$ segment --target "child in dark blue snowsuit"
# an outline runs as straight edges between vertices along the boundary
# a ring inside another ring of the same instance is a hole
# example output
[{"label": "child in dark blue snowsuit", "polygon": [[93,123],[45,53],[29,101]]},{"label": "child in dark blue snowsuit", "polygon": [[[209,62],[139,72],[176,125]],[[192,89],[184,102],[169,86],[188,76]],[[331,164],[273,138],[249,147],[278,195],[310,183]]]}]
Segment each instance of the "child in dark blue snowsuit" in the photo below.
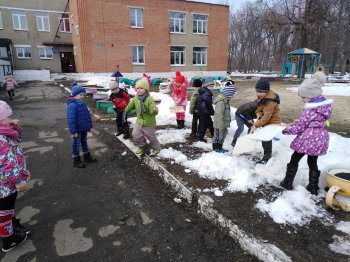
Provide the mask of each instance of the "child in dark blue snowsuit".
[{"label": "child in dark blue snowsuit", "polygon": [[207,86],[204,86],[199,89],[195,108],[198,112],[199,118],[199,123],[197,136],[197,140],[199,141],[206,142],[204,138],[206,130],[209,129],[210,132],[213,137],[214,133],[213,122],[211,118],[211,117],[215,112],[213,106],[213,95],[211,91]]}]

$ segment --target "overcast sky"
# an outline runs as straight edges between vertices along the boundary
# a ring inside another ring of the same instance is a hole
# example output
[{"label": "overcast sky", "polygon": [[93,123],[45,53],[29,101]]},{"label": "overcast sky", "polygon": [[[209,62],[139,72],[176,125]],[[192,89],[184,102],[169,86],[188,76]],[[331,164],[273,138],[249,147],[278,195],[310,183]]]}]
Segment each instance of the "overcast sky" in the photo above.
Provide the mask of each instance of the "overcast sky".
[{"label": "overcast sky", "polygon": [[[240,8],[240,7],[244,5],[244,3],[248,2],[250,0],[228,0],[228,2],[231,7],[235,11]],[[194,1],[199,2],[214,3],[216,4],[221,3],[224,1],[222,0],[191,0]]]}]

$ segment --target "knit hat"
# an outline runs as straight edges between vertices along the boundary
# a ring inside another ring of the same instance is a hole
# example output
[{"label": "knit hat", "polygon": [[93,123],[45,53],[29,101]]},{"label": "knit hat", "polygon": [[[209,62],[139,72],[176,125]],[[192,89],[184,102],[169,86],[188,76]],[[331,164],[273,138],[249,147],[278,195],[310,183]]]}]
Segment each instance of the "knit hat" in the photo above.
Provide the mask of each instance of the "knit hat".
[{"label": "knit hat", "polygon": [[222,92],[223,95],[228,98],[232,98],[235,94],[236,93],[236,89],[235,87],[231,82],[227,82],[225,86],[223,87]]},{"label": "knit hat", "polygon": [[180,83],[184,83],[185,81],[185,77],[182,75],[181,75],[180,71],[176,71],[176,75],[175,82]]},{"label": "knit hat", "polygon": [[72,87],[72,96],[75,96],[81,93],[85,93],[85,89],[80,86],[76,85]]},{"label": "knit hat", "polygon": [[270,90],[270,84],[268,80],[266,79],[262,79],[258,80],[255,87],[256,91],[257,92],[268,93]]},{"label": "knit hat", "polygon": [[109,89],[113,90],[114,89],[118,88],[118,84],[115,80],[111,80],[109,83]]},{"label": "knit hat", "polygon": [[73,81],[71,85],[71,87],[78,85],[77,84],[77,82]]},{"label": "knit hat", "polygon": [[303,81],[298,90],[298,94],[302,97],[309,98],[314,98],[321,95],[323,90],[322,91],[322,86],[324,85],[321,81],[315,78],[311,78],[313,79],[307,79]]},{"label": "knit hat", "polygon": [[202,86],[202,82],[200,78],[199,80],[198,78],[194,80],[193,81],[193,85],[192,83],[193,87],[201,87]]},{"label": "knit hat", "polygon": [[149,90],[149,86],[148,81],[144,78],[142,79],[138,81],[137,81],[136,85],[136,89],[142,89]]},{"label": "knit hat", "polygon": [[0,121],[5,119],[12,115],[12,110],[10,106],[4,101],[1,101],[0,99]]}]

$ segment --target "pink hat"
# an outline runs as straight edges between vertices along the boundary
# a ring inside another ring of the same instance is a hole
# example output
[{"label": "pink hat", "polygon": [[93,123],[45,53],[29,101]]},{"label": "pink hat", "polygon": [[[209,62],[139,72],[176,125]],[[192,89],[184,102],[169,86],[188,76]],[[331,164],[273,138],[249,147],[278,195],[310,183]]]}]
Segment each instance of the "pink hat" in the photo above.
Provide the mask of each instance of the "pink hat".
[{"label": "pink hat", "polygon": [[180,71],[176,71],[176,75],[175,82],[180,83],[184,83],[185,81],[185,79],[183,75],[182,76]]},{"label": "pink hat", "polygon": [[10,106],[4,101],[1,101],[0,99],[0,121],[1,121],[7,118],[12,115],[12,110]]}]

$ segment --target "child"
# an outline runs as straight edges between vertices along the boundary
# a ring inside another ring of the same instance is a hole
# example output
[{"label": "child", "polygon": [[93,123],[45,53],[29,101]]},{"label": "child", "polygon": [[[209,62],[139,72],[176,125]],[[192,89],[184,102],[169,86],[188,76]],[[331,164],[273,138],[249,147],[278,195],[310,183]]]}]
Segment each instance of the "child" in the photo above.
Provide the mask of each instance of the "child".
[{"label": "child", "polygon": [[192,127],[190,137],[191,139],[195,139],[197,135],[198,129],[198,124],[199,118],[198,111],[195,107],[198,96],[198,91],[201,86],[202,88],[202,81],[199,79],[195,79],[193,82],[192,87],[193,85],[194,90],[191,96],[189,113],[193,115],[192,123]]},{"label": "child", "polygon": [[198,97],[196,103],[195,109],[198,111],[199,119],[199,124],[198,128],[197,139],[198,141],[207,142],[204,138],[205,133],[208,128],[213,138],[214,134],[213,122],[210,116],[214,115],[214,110],[212,102],[212,98],[213,96],[212,91],[207,87],[209,86],[202,86],[198,91]]},{"label": "child", "polygon": [[68,125],[72,139],[72,146],[73,166],[79,168],[85,168],[85,164],[81,161],[80,154],[80,144],[83,152],[83,156],[84,162],[90,163],[97,162],[97,159],[92,158],[88,148],[87,139],[87,132],[89,132],[93,126],[92,123],[90,113],[87,106],[83,100],[85,93],[85,89],[75,84],[72,89],[72,94],[67,101],[68,105],[67,112]]},{"label": "child", "polygon": [[[280,124],[281,122],[279,105],[280,101],[279,95],[274,92],[270,90],[270,84],[268,80],[264,79],[261,79],[257,81],[255,89],[258,97],[257,102],[258,105],[256,111],[255,111],[258,118],[250,130],[253,132],[258,128],[271,124]],[[272,155],[272,140],[268,141],[263,141],[262,144],[264,150],[264,154],[262,159],[255,162],[258,164],[266,164]]]},{"label": "child", "polygon": [[237,140],[242,133],[244,129],[245,124],[248,128],[248,132],[249,134],[250,130],[254,123],[253,124],[253,119],[257,118],[256,117],[256,113],[255,112],[257,108],[257,103],[258,102],[254,101],[253,102],[249,102],[242,105],[238,107],[235,113],[235,118],[237,125],[237,129],[234,135],[234,136],[233,140],[231,144],[234,148],[235,147]]},{"label": "child", "polygon": [[235,95],[236,91],[232,80],[229,80],[221,91],[221,94],[215,97],[214,101],[215,107],[214,121],[214,125],[213,150],[219,153],[223,153],[228,152],[222,147],[227,134],[227,130],[230,125],[231,121],[231,114],[230,99]]},{"label": "child", "polygon": [[156,121],[156,117],[155,117],[158,113],[158,109],[156,106],[155,102],[149,93],[149,85],[147,79],[140,79],[136,84],[137,96],[131,99],[128,105],[125,110],[126,114],[130,112],[134,109],[136,109],[137,119],[134,127],[132,133],[133,140],[138,148],[135,153],[138,154],[142,154],[147,150],[147,145],[146,138],[148,139],[153,150],[153,154],[158,154],[161,148],[160,144],[155,134]]},{"label": "child", "polygon": [[187,102],[186,91],[187,93],[187,88],[189,85],[188,81],[187,81],[183,75],[181,75],[180,71],[176,71],[176,77],[172,84],[173,88],[172,96],[175,103],[175,106],[182,106],[185,112],[177,113],[176,114],[177,128],[180,129],[184,128],[185,118],[185,114]]},{"label": "child", "polygon": [[9,71],[4,78],[3,81],[3,86],[5,86],[7,91],[11,101],[15,95],[14,91],[15,87],[18,87],[18,85],[16,81]]},{"label": "child", "polygon": [[14,214],[14,207],[18,191],[22,192],[26,191],[26,183],[30,178],[30,172],[27,170],[25,157],[19,145],[20,135],[22,130],[17,119],[12,119],[8,118],[12,115],[12,110],[6,102],[0,100],[0,169],[1,173],[0,196],[0,234],[3,244],[2,252],[7,252],[21,244],[27,239],[27,235],[31,232],[24,228]]},{"label": "child", "polygon": [[127,114],[125,113],[125,109],[129,102],[131,97],[130,96],[127,92],[127,91],[123,89],[118,87],[118,83],[114,80],[109,82],[109,87],[112,91],[112,92],[109,98],[113,103],[116,116],[116,121],[117,133],[115,133],[115,136],[119,136],[123,134],[123,139],[128,139],[129,137],[129,125],[127,119]]},{"label": "child", "polygon": [[332,111],[331,105],[333,101],[322,96],[322,87],[326,81],[326,76],[322,73],[317,73],[313,79],[305,79],[297,91],[299,95],[305,104],[302,112],[300,118],[290,125],[283,132],[283,134],[290,135],[297,135],[290,147],[294,150],[290,162],[287,166],[286,174],[284,180],[279,184],[287,190],[292,190],[293,181],[297,171],[299,162],[304,155],[308,156],[307,161],[309,168],[309,183],[306,188],[312,194],[317,195],[320,172],[318,169],[317,162],[318,156],[326,155],[329,143],[329,135],[327,130],[326,121],[330,118]]}]

